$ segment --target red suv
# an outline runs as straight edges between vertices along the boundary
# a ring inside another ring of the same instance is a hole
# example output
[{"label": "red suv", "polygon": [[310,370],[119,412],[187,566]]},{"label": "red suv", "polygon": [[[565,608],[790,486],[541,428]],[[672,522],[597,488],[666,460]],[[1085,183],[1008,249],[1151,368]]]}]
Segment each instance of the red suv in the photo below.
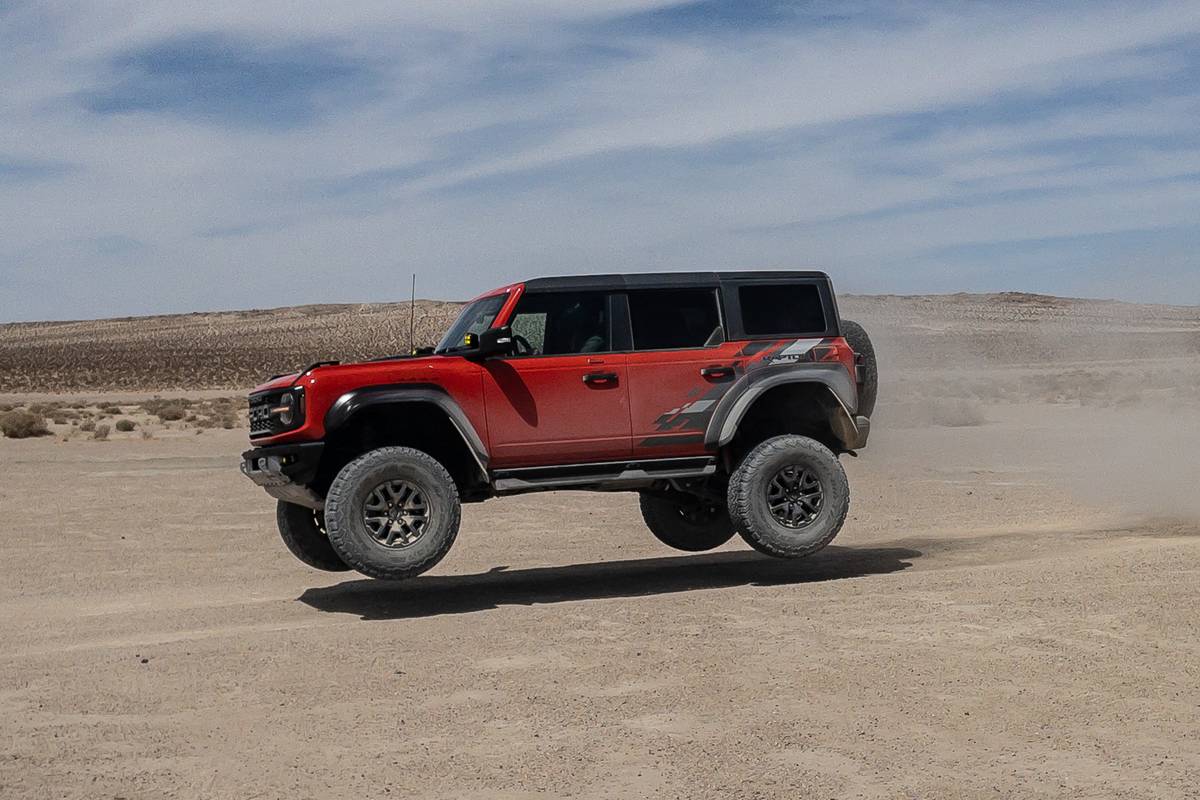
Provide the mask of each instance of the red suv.
[{"label": "red suv", "polygon": [[460,504],[502,495],[561,489],[638,492],[644,520],[657,539],[684,551],[717,548],[737,532],[753,547],[772,556],[797,557],[813,553],[835,538],[847,514],[850,492],[838,456],[865,446],[875,397],[876,367],[871,343],[859,325],[840,319],[830,280],[819,272],[707,272],[541,278],[497,289],[469,302],[436,349],[360,363],[323,362],[258,386],[249,396],[252,449],[243,454],[242,471],[278,500],[278,529],[292,553],[313,567],[394,579],[419,575],[445,556],[460,529]]}]

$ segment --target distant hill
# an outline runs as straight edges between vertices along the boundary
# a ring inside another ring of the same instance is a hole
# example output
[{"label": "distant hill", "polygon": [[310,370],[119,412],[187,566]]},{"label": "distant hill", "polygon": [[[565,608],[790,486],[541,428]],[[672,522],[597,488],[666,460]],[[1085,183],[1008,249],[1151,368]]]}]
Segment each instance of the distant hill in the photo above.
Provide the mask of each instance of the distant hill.
[{"label": "distant hill", "polygon": [[[323,359],[354,360],[407,352],[409,345],[409,304],[313,305],[264,310],[198,313],[86,321],[0,324],[0,393],[121,390],[246,389],[265,377]],[[979,362],[1019,363],[1100,359],[1143,355],[1200,355],[1200,307],[1155,306],[1010,293],[986,295],[840,296],[842,315],[860,320],[872,332],[885,359],[883,371],[932,365],[942,367]],[[456,302],[421,300],[416,307],[416,344],[434,344],[462,306]]]}]

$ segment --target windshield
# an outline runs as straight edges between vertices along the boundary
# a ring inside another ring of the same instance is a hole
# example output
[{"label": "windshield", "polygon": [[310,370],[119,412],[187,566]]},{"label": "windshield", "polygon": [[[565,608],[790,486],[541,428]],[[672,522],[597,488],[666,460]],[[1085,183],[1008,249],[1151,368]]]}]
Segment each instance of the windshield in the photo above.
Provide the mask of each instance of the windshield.
[{"label": "windshield", "polygon": [[454,350],[462,347],[464,337],[469,333],[479,334],[490,327],[507,298],[507,294],[499,294],[481,298],[471,303],[463,310],[437,346],[435,352],[440,353]]}]

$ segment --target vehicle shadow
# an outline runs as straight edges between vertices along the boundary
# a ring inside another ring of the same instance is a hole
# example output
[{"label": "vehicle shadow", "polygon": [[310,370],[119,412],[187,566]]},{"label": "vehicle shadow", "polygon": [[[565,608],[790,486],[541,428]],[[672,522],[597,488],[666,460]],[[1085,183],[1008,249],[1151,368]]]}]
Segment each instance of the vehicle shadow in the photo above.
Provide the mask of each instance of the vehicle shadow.
[{"label": "vehicle shadow", "polygon": [[911,560],[923,555],[920,550],[898,547],[856,548],[832,546],[813,556],[795,561],[773,559],[753,552],[727,552],[511,570],[501,566],[485,573],[449,576],[426,576],[399,583],[366,579],[347,581],[334,586],[307,589],[297,600],[324,612],[355,614],[366,620],[402,619],[480,611],[507,605],[526,605],[609,598],[656,595],[696,590],[745,586],[774,586],[836,580],[892,573],[911,567]]}]

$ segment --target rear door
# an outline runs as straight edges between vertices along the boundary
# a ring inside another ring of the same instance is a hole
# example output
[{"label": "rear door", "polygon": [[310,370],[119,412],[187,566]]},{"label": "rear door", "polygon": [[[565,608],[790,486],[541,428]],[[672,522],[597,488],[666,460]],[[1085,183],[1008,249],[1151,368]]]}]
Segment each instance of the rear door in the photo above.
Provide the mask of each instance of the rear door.
[{"label": "rear door", "polygon": [[497,467],[595,462],[626,459],[630,453],[630,422],[625,354],[613,352],[613,295],[603,291],[525,292],[509,321],[519,353],[509,357],[489,359],[482,364],[491,459]]},{"label": "rear door", "polygon": [[736,343],[726,343],[717,287],[694,288],[630,289],[627,295],[633,348],[628,357],[629,388],[633,457],[646,459],[694,455],[702,452],[705,429],[717,402],[742,371],[735,358],[741,346]]}]

